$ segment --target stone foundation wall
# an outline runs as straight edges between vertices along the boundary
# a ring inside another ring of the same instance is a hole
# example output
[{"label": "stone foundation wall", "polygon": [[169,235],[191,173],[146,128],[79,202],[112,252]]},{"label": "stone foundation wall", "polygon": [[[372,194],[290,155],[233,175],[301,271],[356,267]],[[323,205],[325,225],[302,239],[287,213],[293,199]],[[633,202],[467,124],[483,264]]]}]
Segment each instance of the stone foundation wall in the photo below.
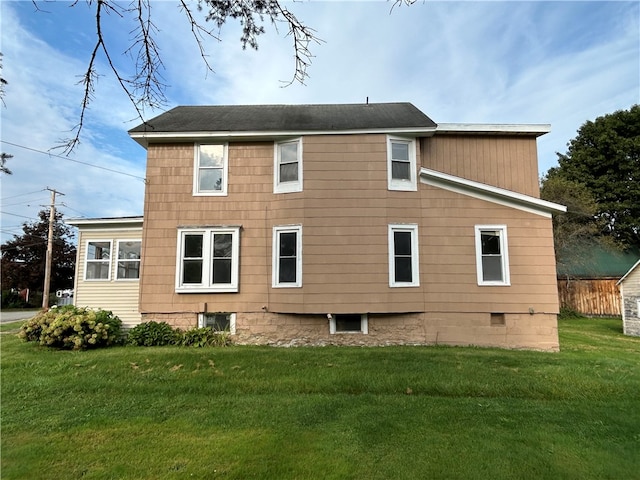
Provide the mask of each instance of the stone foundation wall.
[{"label": "stone foundation wall", "polygon": [[[466,314],[456,313],[416,313],[383,315],[373,314],[368,315],[368,334],[358,333],[329,333],[329,319],[324,315],[281,314],[269,312],[237,312],[235,334],[232,341],[237,344],[287,346],[304,346],[342,345],[363,346],[411,345],[468,345],[551,351],[559,351],[556,314],[506,314],[502,317],[493,317],[487,313]],[[161,314],[142,314],[142,321],[164,321],[175,327],[186,329],[197,327],[198,313],[183,313]]]}]

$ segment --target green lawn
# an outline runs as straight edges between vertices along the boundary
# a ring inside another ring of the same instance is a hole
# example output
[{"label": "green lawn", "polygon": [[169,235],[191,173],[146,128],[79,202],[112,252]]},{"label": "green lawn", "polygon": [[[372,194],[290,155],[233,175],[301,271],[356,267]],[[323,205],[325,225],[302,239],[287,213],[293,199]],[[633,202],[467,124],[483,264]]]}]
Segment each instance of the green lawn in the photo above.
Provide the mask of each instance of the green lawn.
[{"label": "green lawn", "polygon": [[1,334],[2,479],[305,479],[408,479],[431,478],[487,479],[640,479],[640,338],[623,337],[620,320],[573,319],[560,321],[561,353],[447,347],[307,348],[232,347],[219,349],[119,347],[83,352],[52,351],[22,342],[10,334]]}]

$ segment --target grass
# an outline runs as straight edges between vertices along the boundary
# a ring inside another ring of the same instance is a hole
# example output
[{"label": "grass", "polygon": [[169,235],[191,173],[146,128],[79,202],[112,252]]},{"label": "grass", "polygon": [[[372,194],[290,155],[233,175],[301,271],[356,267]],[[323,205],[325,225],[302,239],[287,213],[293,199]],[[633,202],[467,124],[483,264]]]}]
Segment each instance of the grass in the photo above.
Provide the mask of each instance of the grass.
[{"label": "grass", "polygon": [[628,479],[640,477],[640,338],[623,337],[620,320],[573,319],[560,321],[561,353],[471,348],[423,347],[350,348],[344,347],[302,348],[234,347],[214,349],[120,347],[82,352],[52,351],[21,342],[12,335],[2,335],[2,479],[179,479],[183,478],[272,479],[408,479],[424,478],[497,479]]}]

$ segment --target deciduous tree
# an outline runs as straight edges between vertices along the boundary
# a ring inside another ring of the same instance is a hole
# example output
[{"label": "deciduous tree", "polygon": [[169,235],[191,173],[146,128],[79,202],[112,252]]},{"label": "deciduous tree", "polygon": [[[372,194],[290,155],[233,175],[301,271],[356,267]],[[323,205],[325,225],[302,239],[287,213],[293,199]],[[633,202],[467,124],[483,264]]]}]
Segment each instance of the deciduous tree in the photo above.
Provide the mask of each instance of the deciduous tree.
[{"label": "deciduous tree", "polygon": [[567,202],[582,198],[581,190],[576,190],[576,185],[582,185],[591,195],[596,205],[592,217],[602,229],[602,234],[608,236],[624,247],[640,247],[640,105],[636,105],[627,110],[621,110],[598,118],[594,121],[588,121],[579,129],[576,137],[569,142],[567,153],[558,155],[559,166],[549,170],[546,182],[558,182],[554,185],[567,188]]},{"label": "deciduous tree", "polygon": [[[44,283],[45,264],[49,223],[49,213],[46,209],[39,212],[39,221],[23,223],[23,235],[14,235],[13,239],[6,242],[1,246],[1,273],[2,289],[6,290],[11,288],[20,289],[28,288],[33,291],[42,291]],[[63,223],[61,214],[57,212],[54,224],[51,291],[72,287],[76,255],[76,248],[71,241],[74,235],[72,229]]]}]

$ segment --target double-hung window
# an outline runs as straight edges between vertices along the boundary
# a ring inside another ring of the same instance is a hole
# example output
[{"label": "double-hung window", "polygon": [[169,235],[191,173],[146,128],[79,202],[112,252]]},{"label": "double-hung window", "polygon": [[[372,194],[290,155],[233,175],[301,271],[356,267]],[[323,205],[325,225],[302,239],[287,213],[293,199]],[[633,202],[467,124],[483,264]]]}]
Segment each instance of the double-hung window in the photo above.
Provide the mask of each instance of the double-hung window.
[{"label": "double-hung window", "polygon": [[293,226],[274,226],[273,234],[272,284],[274,288],[283,287],[302,287],[302,226],[297,225]]},{"label": "double-hung window", "polygon": [[275,143],[274,154],[274,193],[286,193],[302,191],[303,179],[302,152],[302,139],[279,142]]},{"label": "double-hung window", "polygon": [[176,282],[176,292],[238,292],[239,256],[239,227],[221,227],[196,229],[198,228],[179,229],[178,234],[178,244]]},{"label": "double-hung window", "polygon": [[417,191],[416,156],[416,143],[414,139],[409,139],[387,136],[387,159],[388,181],[388,190]]},{"label": "double-hung window", "polygon": [[507,228],[503,225],[492,225],[484,226],[480,225],[475,227],[477,277],[478,285],[510,285],[507,234]]},{"label": "double-hung window", "polygon": [[222,196],[227,195],[228,155],[228,144],[196,144],[195,147],[193,188],[193,195],[208,196]]},{"label": "double-hung window", "polygon": [[141,248],[141,241],[137,240],[119,240],[117,244],[117,271],[116,276],[117,280],[135,280],[139,279],[140,270]]},{"label": "double-hung window", "polygon": [[86,280],[110,280],[111,260],[111,250],[112,244],[110,240],[96,240],[92,241],[88,241],[86,245],[85,279]]},{"label": "double-hung window", "polygon": [[389,262],[389,283],[390,287],[412,287],[419,286],[418,226],[414,224],[393,224],[388,226]]}]

